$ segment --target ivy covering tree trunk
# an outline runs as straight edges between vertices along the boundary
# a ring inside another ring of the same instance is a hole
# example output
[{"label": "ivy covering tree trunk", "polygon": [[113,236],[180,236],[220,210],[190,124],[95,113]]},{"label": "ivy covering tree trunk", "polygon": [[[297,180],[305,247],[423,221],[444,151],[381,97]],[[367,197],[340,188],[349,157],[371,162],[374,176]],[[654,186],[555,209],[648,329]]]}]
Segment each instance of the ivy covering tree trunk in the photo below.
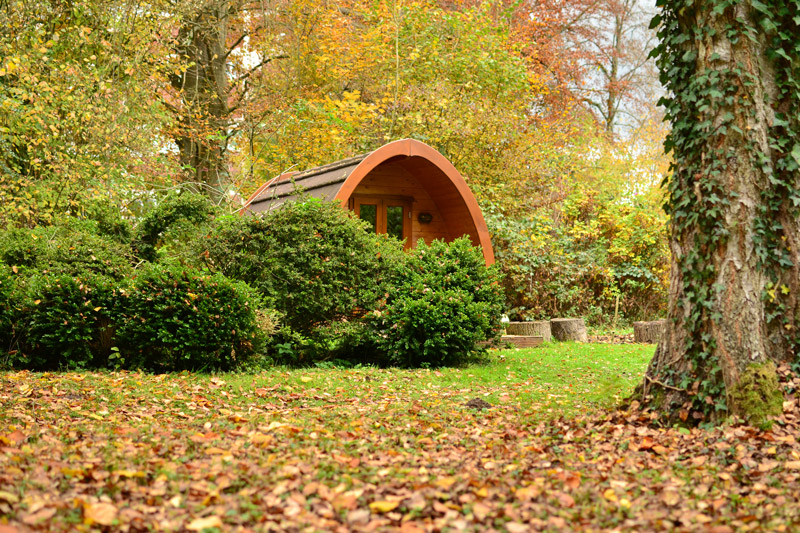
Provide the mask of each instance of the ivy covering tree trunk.
[{"label": "ivy covering tree trunk", "polygon": [[800,348],[798,295],[800,279],[800,101],[800,49],[796,37],[800,28],[800,1],[716,0],[699,3],[689,0],[659,0],[660,14],[652,23],[659,26],[660,46],[654,51],[668,95],[662,100],[673,128],[665,146],[674,158],[667,205],[671,220],[672,261],[669,318],[666,331],[647,372],[641,391],[652,406],[686,420],[711,420],[733,413],[758,426],[782,409],[782,396],[776,377],[776,363],[785,362],[796,365]]}]

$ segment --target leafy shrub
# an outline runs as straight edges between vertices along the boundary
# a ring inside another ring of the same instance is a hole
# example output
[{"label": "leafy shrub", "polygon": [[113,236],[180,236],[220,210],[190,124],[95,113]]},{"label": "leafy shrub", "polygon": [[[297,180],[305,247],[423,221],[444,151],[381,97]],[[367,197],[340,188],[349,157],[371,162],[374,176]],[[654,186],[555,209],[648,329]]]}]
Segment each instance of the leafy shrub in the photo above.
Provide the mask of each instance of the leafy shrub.
[{"label": "leafy shrub", "polygon": [[487,209],[487,222],[493,235],[495,255],[504,272],[507,306],[511,320],[542,319],[561,316],[583,316],[593,325],[609,323],[617,310],[622,321],[651,320],[666,312],[669,265],[665,216],[657,206],[642,198],[623,203],[611,197],[599,197],[579,191],[565,202],[565,210],[560,221],[555,222],[549,214],[527,214],[523,217],[511,218]]},{"label": "leafy shrub", "polygon": [[71,275],[96,274],[118,279],[130,277],[132,270],[132,255],[129,245],[97,233],[97,222],[66,218],[57,226],[42,226],[32,229],[11,229],[0,233],[0,260],[9,265],[28,270],[46,270],[54,274],[67,274]]},{"label": "leafy shrub", "polygon": [[208,224],[216,210],[207,197],[200,194],[185,193],[171,193],[143,216],[136,227],[134,242],[134,248],[140,257],[148,261],[157,261],[157,249],[167,243],[179,243],[186,240],[194,233],[198,232],[198,226],[202,227]]},{"label": "leafy shrub", "polygon": [[392,364],[405,367],[457,365],[468,361],[480,353],[476,346],[478,342],[492,339],[498,335],[503,304],[503,298],[500,275],[496,267],[486,267],[480,249],[474,248],[467,238],[461,238],[449,244],[436,240],[429,246],[422,243],[412,252],[406,266],[404,279],[389,289],[385,304],[370,314],[369,320],[373,333],[373,342]]},{"label": "leafy shrub", "polygon": [[13,365],[36,369],[53,369],[60,368],[77,369],[104,366],[111,346],[111,324],[119,291],[116,282],[108,277],[95,274],[87,274],[77,277],[62,273],[57,275],[45,272],[36,272],[27,283],[21,315],[17,325],[20,331],[20,352],[11,359]]},{"label": "leafy shrub", "polygon": [[244,283],[230,280],[219,274],[210,275],[180,266],[151,264],[134,281],[133,289],[123,295],[120,305],[120,321],[116,336],[124,359],[123,366],[147,368],[161,371],[206,368],[229,369],[244,361],[253,354],[263,340],[263,335],[259,328],[256,312],[260,305],[259,297]]},{"label": "leafy shrub", "polygon": [[82,218],[91,222],[94,226],[94,232],[98,235],[110,238],[125,244],[129,244],[132,237],[132,230],[130,222],[122,217],[120,207],[105,199],[92,198],[85,201],[81,204],[80,212],[74,218]]},{"label": "leafy shrub", "polygon": [[11,268],[11,267],[0,261],[0,361],[4,352],[11,351],[14,343],[15,331],[19,313],[17,308],[20,304],[18,296],[19,292],[18,290],[16,277]]},{"label": "leafy shrub", "polygon": [[232,278],[244,281],[256,289],[282,313],[284,323],[302,336],[312,337],[326,327],[339,322],[358,320],[382,298],[405,259],[400,241],[366,231],[365,223],[355,218],[337,204],[310,200],[288,203],[262,217],[230,217],[221,219],[200,244],[202,248],[198,254],[206,257],[208,266]]}]

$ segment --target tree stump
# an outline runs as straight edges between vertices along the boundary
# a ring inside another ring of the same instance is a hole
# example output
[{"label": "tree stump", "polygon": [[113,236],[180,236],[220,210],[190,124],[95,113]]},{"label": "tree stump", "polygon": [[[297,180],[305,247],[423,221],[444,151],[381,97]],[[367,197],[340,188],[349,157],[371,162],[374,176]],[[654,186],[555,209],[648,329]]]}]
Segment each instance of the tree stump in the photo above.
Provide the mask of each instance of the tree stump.
[{"label": "tree stump", "polygon": [[554,338],[559,341],[569,341],[588,342],[588,337],[585,323],[583,318],[577,318],[573,319],[567,318],[559,318],[550,320],[551,331]]},{"label": "tree stump", "polygon": [[528,322],[508,322],[506,325],[506,331],[507,335],[524,336],[541,336],[544,342],[548,342],[551,341],[551,327],[549,321],[532,321]]},{"label": "tree stump", "polygon": [[659,321],[643,322],[633,322],[634,332],[634,339],[636,343],[657,344],[662,336],[664,332],[666,324],[666,320],[657,320]]}]

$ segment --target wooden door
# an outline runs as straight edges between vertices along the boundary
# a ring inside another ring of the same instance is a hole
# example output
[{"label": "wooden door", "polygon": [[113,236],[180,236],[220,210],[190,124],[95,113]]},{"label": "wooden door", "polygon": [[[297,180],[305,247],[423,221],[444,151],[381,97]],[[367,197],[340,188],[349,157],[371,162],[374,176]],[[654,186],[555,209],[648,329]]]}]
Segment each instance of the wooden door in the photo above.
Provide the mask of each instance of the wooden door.
[{"label": "wooden door", "polygon": [[375,232],[381,234],[388,234],[404,241],[405,248],[409,248],[411,244],[411,227],[412,203],[410,199],[405,197],[359,195],[353,197],[352,208],[357,217],[370,223]]}]

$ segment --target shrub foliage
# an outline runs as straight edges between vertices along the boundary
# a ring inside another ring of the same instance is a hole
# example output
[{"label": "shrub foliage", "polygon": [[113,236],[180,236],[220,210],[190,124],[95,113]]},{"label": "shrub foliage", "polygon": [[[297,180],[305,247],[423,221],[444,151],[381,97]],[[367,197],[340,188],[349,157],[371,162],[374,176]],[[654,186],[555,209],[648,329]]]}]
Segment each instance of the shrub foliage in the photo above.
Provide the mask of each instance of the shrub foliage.
[{"label": "shrub foliage", "polygon": [[300,202],[290,202],[262,217],[227,218],[220,221],[203,241],[201,255],[207,258],[207,265],[232,278],[244,281],[254,287],[283,314],[285,324],[302,335],[312,335],[319,327],[338,322],[358,319],[375,306],[395,277],[397,266],[404,262],[401,243],[386,236],[367,232],[365,224],[334,203],[308,199]]},{"label": "shrub foliage", "polygon": [[263,217],[211,217],[214,208],[204,199],[185,194],[166,198],[130,231],[128,224],[99,207],[83,218],[63,217],[55,225],[0,231],[0,340],[10,366],[36,369],[141,368],[158,371],[193,369],[231,369],[254,360],[308,365],[336,359],[356,363],[431,366],[459,364],[480,354],[475,344],[495,336],[503,304],[498,269],[486,267],[481,253],[464,238],[449,244],[437,242],[406,255],[398,240],[368,231],[364,224],[338,205],[310,199],[289,203]]},{"label": "shrub foliage", "polygon": [[402,281],[390,287],[385,303],[372,313],[370,319],[374,341],[378,349],[384,353],[392,364],[405,367],[454,365],[466,362],[479,354],[477,343],[495,338],[500,332],[500,318],[503,311],[503,298],[500,273],[496,267],[486,267],[481,251],[473,247],[465,236],[449,244],[435,240],[431,245],[419,244],[409,257],[405,265]]},{"label": "shrub foliage", "polygon": [[227,370],[248,359],[262,341],[257,322],[258,297],[246,284],[225,278],[220,274],[204,274],[181,266],[152,264],[145,268],[134,281],[132,290],[121,298],[118,311],[120,319],[117,336],[126,365],[157,370],[176,370],[209,368]]}]

